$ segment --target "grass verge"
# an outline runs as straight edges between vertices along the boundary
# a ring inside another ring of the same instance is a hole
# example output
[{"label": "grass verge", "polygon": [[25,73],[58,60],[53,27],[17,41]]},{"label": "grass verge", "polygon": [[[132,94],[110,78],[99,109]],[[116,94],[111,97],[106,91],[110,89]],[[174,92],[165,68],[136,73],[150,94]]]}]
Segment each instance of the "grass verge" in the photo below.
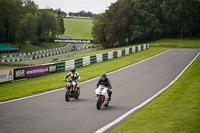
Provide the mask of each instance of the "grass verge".
[{"label": "grass verge", "polygon": [[[59,88],[64,87],[65,83],[63,82],[62,81],[63,77],[67,74],[67,72],[63,72],[61,73],[57,73],[30,79],[29,79],[22,81],[12,82],[14,83],[2,84],[0,86],[0,102],[4,101],[22,97],[40,93]],[[81,77],[81,81],[85,81],[89,79],[91,79],[98,76],[102,73],[107,73],[118,69],[137,62],[155,55],[167,50],[167,48],[150,48],[149,50],[127,55],[127,56],[115,59],[100,63],[95,64],[77,69]]]},{"label": "grass verge", "polygon": [[200,131],[200,74],[200,56],[196,60],[182,76],[179,80],[174,83],[171,87],[158,98],[156,99],[133,116],[126,122],[112,131],[112,133],[169,133],[199,133]]},{"label": "grass verge", "polygon": [[0,66],[0,70],[13,69],[18,67],[16,67],[4,66]]},{"label": "grass verge", "polygon": [[169,48],[170,46],[174,46],[174,48],[200,48],[200,39],[163,39],[156,41],[148,43],[152,46],[155,46],[160,47],[158,46],[163,47],[167,47]]}]

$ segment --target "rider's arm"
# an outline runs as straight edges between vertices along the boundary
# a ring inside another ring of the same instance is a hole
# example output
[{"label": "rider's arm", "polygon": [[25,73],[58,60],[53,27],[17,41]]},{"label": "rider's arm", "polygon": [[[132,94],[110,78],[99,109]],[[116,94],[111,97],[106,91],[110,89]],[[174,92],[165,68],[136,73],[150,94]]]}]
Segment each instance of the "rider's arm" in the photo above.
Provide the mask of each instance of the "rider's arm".
[{"label": "rider's arm", "polygon": [[99,80],[96,86],[97,89],[99,86],[100,80]]},{"label": "rider's arm", "polygon": [[70,72],[69,74],[65,76],[63,80],[67,79],[71,74]]},{"label": "rider's arm", "polygon": [[108,88],[111,89],[112,89],[111,83],[109,79],[108,80]]},{"label": "rider's arm", "polygon": [[80,76],[77,72],[77,80],[79,81],[80,80]]}]

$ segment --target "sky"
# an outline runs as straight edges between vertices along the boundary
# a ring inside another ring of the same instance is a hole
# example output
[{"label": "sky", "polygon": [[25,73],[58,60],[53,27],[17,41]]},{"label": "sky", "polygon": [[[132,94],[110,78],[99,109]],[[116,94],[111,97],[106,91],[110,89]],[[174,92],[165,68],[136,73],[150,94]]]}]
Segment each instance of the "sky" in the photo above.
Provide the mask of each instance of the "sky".
[{"label": "sky", "polygon": [[37,6],[38,4],[39,9],[50,8],[56,9],[60,8],[61,10],[67,12],[65,13],[72,12],[78,12],[82,10],[86,11],[87,12],[89,11],[96,14],[103,13],[104,13],[107,8],[112,4],[110,3],[114,3],[118,0],[32,0],[34,1]]}]

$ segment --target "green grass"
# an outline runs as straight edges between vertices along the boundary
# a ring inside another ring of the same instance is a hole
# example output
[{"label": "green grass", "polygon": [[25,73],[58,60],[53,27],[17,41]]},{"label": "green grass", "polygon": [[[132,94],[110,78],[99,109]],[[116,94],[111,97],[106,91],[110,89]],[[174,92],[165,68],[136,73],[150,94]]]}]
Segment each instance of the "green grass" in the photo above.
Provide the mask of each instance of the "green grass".
[{"label": "green grass", "polygon": [[[23,81],[19,81],[11,83],[3,84],[0,85],[0,101],[4,101],[8,100],[22,97],[40,93],[59,88],[64,87],[65,83],[63,82],[62,81],[63,77],[67,74],[67,72],[63,72],[61,73],[57,73],[30,79],[25,80]],[[107,61],[105,62],[94,64],[90,66],[84,67],[77,69],[77,70],[81,76],[81,81],[85,81],[92,78],[99,76],[101,73],[105,73],[113,71],[131,64],[142,60],[155,55],[168,49],[166,48],[151,48],[148,50],[128,55],[124,57]],[[114,67],[109,67],[112,65]]]},{"label": "green grass", "polygon": [[86,19],[77,19],[69,18],[65,18],[64,20],[65,28],[65,32],[64,34],[73,37],[71,38],[80,39],[91,39],[93,38],[91,33],[92,31],[92,27],[93,25],[92,20],[88,19],[90,20]]},{"label": "green grass", "polygon": [[4,66],[0,66],[0,70],[4,70],[17,68],[15,67]]},{"label": "green grass", "polygon": [[84,47],[90,47],[94,46],[94,44],[85,44]]},{"label": "green grass", "polygon": [[64,43],[43,43],[43,45],[42,46],[38,46],[30,44],[27,44],[21,47],[19,52],[21,53],[25,53],[32,52],[40,50],[51,49],[65,46],[68,44]]},{"label": "green grass", "polygon": [[156,41],[148,43],[152,46],[157,46],[166,47],[170,48],[170,46],[174,46],[174,48],[200,48],[200,39],[163,39]]},{"label": "green grass", "polygon": [[159,97],[156,99],[133,116],[126,122],[111,132],[114,133],[200,133],[200,68],[200,56],[196,60],[182,76],[177,82]]}]

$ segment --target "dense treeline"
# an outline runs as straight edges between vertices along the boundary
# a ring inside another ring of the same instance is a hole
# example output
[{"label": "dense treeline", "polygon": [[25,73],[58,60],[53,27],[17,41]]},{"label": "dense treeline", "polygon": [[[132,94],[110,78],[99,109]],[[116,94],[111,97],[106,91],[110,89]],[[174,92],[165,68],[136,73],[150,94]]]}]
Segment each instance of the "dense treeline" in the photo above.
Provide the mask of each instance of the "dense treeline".
[{"label": "dense treeline", "polygon": [[116,3],[112,4],[106,12],[102,14],[96,16],[93,22],[94,24],[92,32],[95,42],[104,44],[104,47],[113,47],[116,45],[122,46],[128,43],[156,40],[160,38],[179,38],[200,37],[200,0],[118,0]]},{"label": "dense treeline", "polygon": [[55,10],[47,9],[39,10],[36,4],[31,0],[0,0],[0,42],[14,43],[15,44],[20,47],[22,45],[26,44],[27,41],[30,41],[35,40],[42,37],[54,37],[58,34],[60,34],[64,33],[65,29],[64,28],[63,16],[63,12],[59,10]]},{"label": "dense treeline", "polygon": [[70,17],[86,17],[93,18],[94,16],[95,15],[91,12],[86,12],[83,10],[81,11],[76,13],[74,12],[69,12],[68,15]]}]

